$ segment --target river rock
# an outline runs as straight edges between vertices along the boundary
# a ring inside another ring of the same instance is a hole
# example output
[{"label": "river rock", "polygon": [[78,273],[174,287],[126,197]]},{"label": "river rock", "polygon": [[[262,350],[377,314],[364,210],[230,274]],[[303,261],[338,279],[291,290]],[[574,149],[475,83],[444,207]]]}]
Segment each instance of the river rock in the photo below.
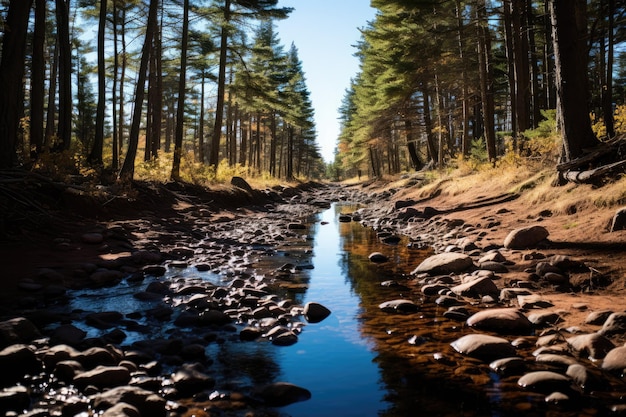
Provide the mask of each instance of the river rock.
[{"label": "river rock", "polygon": [[368,257],[369,260],[374,263],[383,263],[388,261],[388,257],[380,252],[372,252]]},{"label": "river rock", "polygon": [[101,268],[93,273],[89,276],[89,280],[92,285],[97,288],[102,287],[107,287],[116,285],[121,282],[125,275],[124,273],[116,270]]},{"label": "river rock", "polygon": [[626,312],[616,312],[609,315],[603,326],[599,331],[600,335],[609,336],[618,334],[622,334],[626,333]]},{"label": "river rock", "polygon": [[126,386],[120,386],[92,396],[94,410],[104,410],[109,409],[115,405],[121,403],[131,404],[139,410],[142,416],[159,417],[165,417],[166,413],[166,401],[161,397],[152,392],[138,387]]},{"label": "river rock", "polygon": [[485,295],[492,295],[497,296],[499,290],[494,282],[488,277],[480,277],[474,277],[469,281],[451,288],[452,292],[460,296],[475,298],[480,298]]},{"label": "river rock", "polygon": [[389,313],[398,313],[409,314],[417,312],[419,310],[419,306],[410,300],[402,299],[397,299],[395,300],[387,301],[380,304],[379,307],[382,311]]},{"label": "river rock", "polygon": [[585,320],[585,324],[598,325],[603,325],[611,314],[613,314],[614,310],[603,310],[599,311],[594,311],[588,314]]},{"label": "river rock", "polygon": [[287,331],[274,336],[271,340],[272,344],[278,346],[290,346],[298,342],[298,336],[292,331]]},{"label": "river rock", "polygon": [[330,315],[331,311],[327,308],[321,304],[314,302],[308,302],[304,308],[304,315],[306,319],[309,323],[319,323]]},{"label": "river rock", "polygon": [[626,368],[626,346],[621,346],[613,349],[608,352],[605,357],[602,363],[601,367],[605,370],[611,372],[622,373]]},{"label": "river rock", "polygon": [[117,364],[121,360],[121,356],[115,352],[101,347],[92,347],[81,352],[72,358],[78,361],[87,369],[91,369],[97,366],[112,366]]},{"label": "river rock", "polygon": [[469,317],[467,321],[467,325],[477,329],[491,331],[503,334],[527,334],[531,332],[532,328],[532,324],[522,312],[515,308],[495,308],[480,311]]},{"label": "river rock", "polygon": [[64,360],[58,362],[54,368],[54,374],[58,379],[67,383],[72,382],[76,375],[84,371],[83,367],[78,361],[72,360]]},{"label": "river rock", "polygon": [[211,389],[215,385],[215,381],[212,377],[197,369],[192,365],[185,365],[172,376],[172,381],[177,390],[184,396],[195,394],[205,389]]},{"label": "river rock", "polygon": [[26,387],[19,385],[0,390],[0,412],[4,415],[9,411],[19,413],[28,408],[30,404],[30,395]]},{"label": "river rock", "polygon": [[130,380],[130,373],[127,368],[119,366],[97,366],[97,367],[89,371],[82,372],[77,374],[74,379],[74,384],[79,387],[83,388],[90,385],[100,388],[108,388],[115,387],[127,384]]},{"label": "river rock", "polygon": [[547,394],[554,392],[567,392],[571,390],[571,382],[568,377],[558,373],[550,371],[535,371],[523,375],[518,381],[519,386],[534,392],[537,392]]},{"label": "river rock", "polygon": [[73,346],[77,345],[84,340],[87,334],[84,330],[80,329],[75,326],[71,324],[62,324],[52,331],[51,336],[50,334],[51,339],[54,343],[65,344]]},{"label": "river rock", "polygon": [[615,346],[609,339],[598,333],[587,334],[577,335],[567,339],[567,343],[576,351],[580,354],[585,354],[592,360],[604,358],[608,352],[614,348]]},{"label": "river rock", "polygon": [[137,408],[129,404],[125,403],[118,403],[113,406],[105,411],[99,417],[141,417],[141,414]]},{"label": "river rock", "polygon": [[248,326],[243,329],[240,332],[239,337],[240,335],[240,340],[245,341],[252,341],[257,339],[262,336],[262,331],[258,328],[250,326]]},{"label": "river rock", "polygon": [[465,254],[452,252],[447,252],[434,255],[426,259],[411,272],[412,275],[422,273],[437,274],[460,273],[467,270],[473,266],[473,261],[471,257]]},{"label": "river rock", "polygon": [[504,247],[510,249],[524,249],[536,247],[537,244],[546,239],[549,235],[548,230],[542,226],[534,225],[535,226],[521,227],[510,232],[504,241]]},{"label": "river rock", "polygon": [[23,343],[27,343],[42,336],[34,324],[29,320],[23,317],[19,317],[0,322],[0,349],[13,344]]},{"label": "river rock", "polygon": [[563,321],[559,313],[552,311],[544,311],[546,312],[533,313],[528,316],[528,320],[534,325],[538,327],[542,327],[549,326],[556,324]]},{"label": "river rock", "polygon": [[104,241],[104,237],[101,233],[95,232],[91,232],[89,233],[85,233],[81,235],[81,240],[83,243],[92,244],[99,244],[103,242]]},{"label": "river rock", "polygon": [[483,360],[487,360],[491,361],[502,358],[514,356],[516,352],[515,349],[506,339],[485,334],[471,334],[461,337],[450,344],[457,352]]},{"label": "river rock", "polygon": [[626,229],[626,206],[625,208],[621,208],[617,210],[612,219],[611,225],[610,228],[610,232],[613,232]]},{"label": "river rock", "polygon": [[593,370],[581,364],[574,364],[569,366],[565,374],[572,379],[576,384],[582,388],[584,392],[590,392],[598,390],[605,390],[609,389],[610,385],[606,378],[599,373],[597,369]]},{"label": "river rock", "polygon": [[526,364],[523,358],[517,357],[508,357],[506,358],[497,359],[490,363],[489,367],[493,370],[499,374],[504,376],[517,375],[521,375],[526,368]]},{"label": "river rock", "polygon": [[273,407],[282,407],[297,402],[309,400],[311,397],[311,392],[305,388],[286,382],[278,382],[262,387],[256,391],[256,394],[264,401],[266,405]]},{"label": "river rock", "polygon": [[246,180],[241,177],[237,176],[233,176],[230,181],[231,185],[244,190],[251,193],[254,192],[252,188]]},{"label": "river rock", "polygon": [[34,352],[29,346],[22,344],[17,344],[6,347],[0,352],[0,385],[5,386],[16,383],[23,379],[26,374],[32,375],[38,373],[42,368],[42,363],[37,357]]}]

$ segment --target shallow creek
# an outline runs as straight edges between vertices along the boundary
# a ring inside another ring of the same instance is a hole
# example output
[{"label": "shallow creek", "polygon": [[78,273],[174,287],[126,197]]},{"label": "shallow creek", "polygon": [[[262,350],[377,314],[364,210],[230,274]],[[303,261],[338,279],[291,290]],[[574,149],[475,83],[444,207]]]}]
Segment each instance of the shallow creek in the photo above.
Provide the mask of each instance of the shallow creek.
[{"label": "shallow creek", "polygon": [[[584,410],[546,409],[543,396],[521,391],[517,385],[517,377],[501,378],[476,359],[462,358],[451,350],[450,342],[469,332],[464,322],[442,318],[444,308],[422,295],[418,286],[411,284],[410,272],[424,259],[432,254],[432,250],[413,247],[403,238],[395,244],[383,244],[374,230],[364,227],[357,221],[340,221],[340,214],[353,212],[354,206],[334,204],[330,208],[310,217],[306,228],[298,232],[297,238],[285,240],[279,248],[247,247],[246,263],[238,266],[249,271],[271,271],[258,279],[268,280],[286,264],[292,265],[290,278],[276,289],[281,299],[291,299],[299,306],[313,301],[325,306],[333,313],[320,323],[307,323],[302,317],[298,342],[290,346],[275,346],[266,339],[243,343],[238,336],[239,324],[218,332],[206,349],[206,357],[212,359],[211,374],[216,380],[213,399],[232,391],[279,381],[290,382],[311,391],[311,399],[269,411],[283,417],[332,416],[368,416],[397,417],[410,415],[449,416],[539,416],[549,412],[556,416],[575,415],[599,415],[592,407]],[[74,292],[68,307],[78,317],[80,311],[116,311],[134,319],[134,328],[125,327],[124,346],[154,338],[189,337],[194,331],[175,327],[171,322],[155,320],[146,312],[163,304],[163,300],[139,301],[132,296],[145,287],[146,283],[124,283],[114,288]],[[203,272],[170,264],[162,280],[181,283],[210,282],[216,285],[226,285],[236,277],[218,268]],[[379,303],[400,298],[411,299],[421,307],[415,314],[389,314],[381,311]],[[75,324],[87,331],[89,337],[99,337],[104,332],[76,320]],[[381,252],[389,258],[388,262],[374,263],[367,258],[373,252]],[[164,301],[173,308],[184,301],[167,295]],[[528,357],[533,348],[532,344],[518,348],[523,357]],[[481,307],[467,305],[470,310]]]}]

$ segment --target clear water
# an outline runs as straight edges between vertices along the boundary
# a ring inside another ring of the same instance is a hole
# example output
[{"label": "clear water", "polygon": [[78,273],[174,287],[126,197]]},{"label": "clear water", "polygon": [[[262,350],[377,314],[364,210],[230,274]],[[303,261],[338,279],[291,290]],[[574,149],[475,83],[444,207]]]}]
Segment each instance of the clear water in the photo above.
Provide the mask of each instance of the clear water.
[{"label": "clear water", "polygon": [[379,369],[374,360],[376,355],[371,341],[363,337],[360,331],[360,298],[353,291],[350,279],[346,276],[344,247],[338,220],[338,205],[319,214],[318,221],[312,226],[314,239],[313,256],[310,283],[303,302],[315,301],[324,305],[332,311],[331,315],[320,323],[306,326],[297,344],[281,349],[277,358],[281,368],[280,379],[305,387],[311,391],[313,397],[306,402],[296,403],[281,410],[288,414],[300,417],[325,415],[348,416],[376,416],[389,405],[384,401],[384,392],[381,386]]}]

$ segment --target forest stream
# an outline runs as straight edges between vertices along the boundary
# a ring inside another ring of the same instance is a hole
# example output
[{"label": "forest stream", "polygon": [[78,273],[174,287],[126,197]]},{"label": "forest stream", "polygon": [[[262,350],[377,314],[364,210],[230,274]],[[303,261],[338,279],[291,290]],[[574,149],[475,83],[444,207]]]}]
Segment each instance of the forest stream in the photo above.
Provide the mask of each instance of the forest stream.
[{"label": "forest stream", "polygon": [[[318,187],[305,191],[284,193],[287,202],[211,214],[202,205],[177,203],[178,217],[147,210],[137,220],[116,220],[82,234],[80,241],[56,240],[68,261],[75,255],[98,247],[99,260],[38,269],[38,277],[19,280],[20,295],[0,326],[2,379],[0,407],[6,415],[105,416],[355,416],[587,416],[620,415],[626,408],[626,385],[621,378],[624,301],[620,296],[598,296],[585,284],[601,286],[601,277],[590,273],[585,264],[551,250],[516,251],[491,243],[479,225],[437,216],[398,222],[397,212],[371,203],[382,197],[344,188]],[[442,257],[449,263],[426,266]]]}]

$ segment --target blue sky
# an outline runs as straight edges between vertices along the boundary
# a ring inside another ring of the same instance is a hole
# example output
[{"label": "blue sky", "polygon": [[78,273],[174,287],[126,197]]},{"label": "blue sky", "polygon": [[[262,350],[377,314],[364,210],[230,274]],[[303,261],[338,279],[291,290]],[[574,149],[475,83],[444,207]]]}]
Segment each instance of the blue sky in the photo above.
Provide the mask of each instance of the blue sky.
[{"label": "blue sky", "polygon": [[360,38],[359,28],[365,27],[368,21],[374,20],[375,10],[370,7],[369,0],[279,0],[279,7],[291,7],[295,9],[286,20],[276,22],[276,28],[279,39],[287,50],[293,42],[297,48],[315,112],[318,142],[325,161],[332,161],[339,133],[338,109],[351,80],[358,73],[358,59],[352,55],[357,51],[353,46]]}]

